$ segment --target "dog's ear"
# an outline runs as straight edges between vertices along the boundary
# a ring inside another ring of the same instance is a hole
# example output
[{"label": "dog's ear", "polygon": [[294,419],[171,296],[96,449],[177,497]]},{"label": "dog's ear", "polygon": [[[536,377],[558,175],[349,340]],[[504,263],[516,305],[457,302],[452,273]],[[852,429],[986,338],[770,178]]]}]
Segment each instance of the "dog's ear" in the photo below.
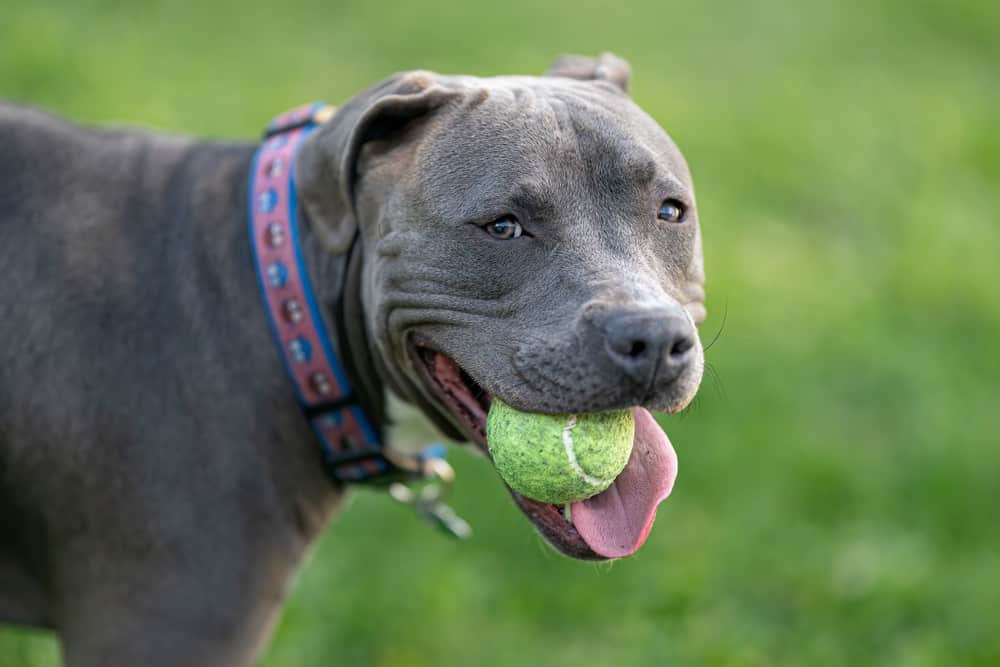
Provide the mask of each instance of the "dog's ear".
[{"label": "dog's ear", "polygon": [[393,76],[355,96],[339,108],[331,120],[317,129],[303,144],[295,160],[296,189],[310,223],[325,251],[334,254],[343,254],[349,248],[357,229],[354,195],[359,153],[366,142],[386,137],[459,96],[460,88],[444,84],[443,78],[426,71],[414,71]]},{"label": "dog's ear", "polygon": [[563,77],[581,80],[601,80],[610,82],[627,94],[631,70],[629,64],[623,59],[609,52],[605,52],[596,58],[573,55],[563,55],[557,58],[547,71],[545,76]]}]

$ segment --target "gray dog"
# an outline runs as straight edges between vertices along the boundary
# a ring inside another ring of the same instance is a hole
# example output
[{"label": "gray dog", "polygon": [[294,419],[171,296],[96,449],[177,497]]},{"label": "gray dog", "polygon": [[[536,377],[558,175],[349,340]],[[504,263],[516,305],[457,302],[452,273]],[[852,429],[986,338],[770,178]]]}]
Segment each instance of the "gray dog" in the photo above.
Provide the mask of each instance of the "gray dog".
[{"label": "gray dog", "polygon": [[[0,109],[0,317],[0,620],[56,629],[69,666],[250,665],[268,638],[296,565],[343,498],[344,485],[330,478],[271,337],[250,255],[247,185],[256,144],[219,144],[140,132],[81,128],[27,108],[4,104]],[[339,330],[343,360],[364,410],[378,430],[386,423],[384,395],[388,389],[423,411],[447,436],[485,446],[485,418],[492,395],[525,412],[568,413],[633,408],[638,421],[632,459],[612,488],[568,517],[560,508],[511,495],[553,547],[575,558],[598,559],[628,555],[645,539],[672,464],[669,444],[646,410],[679,411],[694,398],[704,361],[696,327],[705,317],[700,235],[691,180],[684,158],[660,127],[627,97],[628,64],[606,56],[560,58],[545,76],[481,78],[412,72],[392,77],[353,97],[303,142],[295,160],[295,187],[302,209],[301,253],[329,328]]]}]

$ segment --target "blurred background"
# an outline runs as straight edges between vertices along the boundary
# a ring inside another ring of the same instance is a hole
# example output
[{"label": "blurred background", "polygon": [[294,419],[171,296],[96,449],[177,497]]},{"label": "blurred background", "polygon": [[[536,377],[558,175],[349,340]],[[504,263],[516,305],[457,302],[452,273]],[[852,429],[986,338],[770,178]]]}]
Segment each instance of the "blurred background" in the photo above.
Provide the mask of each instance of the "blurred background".
[{"label": "blurred background", "polygon": [[[499,3],[207,0],[190,3],[33,0],[5,5],[0,23],[0,96],[42,106],[81,122],[137,124],[209,137],[253,139],[274,113],[315,98],[337,103],[394,71],[419,68],[470,74],[541,73],[558,53],[615,51],[633,64],[632,97],[662,123],[685,153],[694,173],[704,236],[710,315],[702,330],[712,368],[693,407],[662,421],[680,456],[680,476],[646,546],[631,560],[596,566],[559,558],[536,537],[485,460],[457,451],[451,456],[460,476],[453,504],[477,531],[469,543],[450,542],[385,497],[362,491],[328,529],[299,576],[263,665],[267,667],[509,665],[1000,665],[1000,215],[1000,3],[979,0],[720,3],[702,0],[644,0]],[[0,666],[50,667],[58,664],[58,644],[47,634],[0,628]],[[403,439],[433,438],[408,419],[399,431]]]}]

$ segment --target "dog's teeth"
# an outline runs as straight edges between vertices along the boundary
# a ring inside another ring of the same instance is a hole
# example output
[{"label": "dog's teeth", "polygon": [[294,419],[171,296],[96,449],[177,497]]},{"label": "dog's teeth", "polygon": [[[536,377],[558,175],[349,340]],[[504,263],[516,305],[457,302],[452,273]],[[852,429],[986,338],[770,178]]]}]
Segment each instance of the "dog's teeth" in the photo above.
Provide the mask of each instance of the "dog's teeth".
[{"label": "dog's teeth", "polygon": [[563,512],[564,519],[571,525],[573,525],[571,504],[568,503],[564,505]]}]

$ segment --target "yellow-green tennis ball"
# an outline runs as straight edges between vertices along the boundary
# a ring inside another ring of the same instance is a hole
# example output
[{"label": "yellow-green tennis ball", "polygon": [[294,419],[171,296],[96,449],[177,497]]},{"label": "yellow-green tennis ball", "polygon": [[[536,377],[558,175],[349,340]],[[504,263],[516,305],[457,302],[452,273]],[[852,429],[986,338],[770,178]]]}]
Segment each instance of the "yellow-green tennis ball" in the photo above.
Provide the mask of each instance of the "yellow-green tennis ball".
[{"label": "yellow-green tennis ball", "polygon": [[571,415],[550,415],[521,412],[494,398],[487,417],[487,442],[496,468],[508,485],[523,496],[540,502],[562,504],[589,498],[608,488],[626,466],[633,446],[635,423],[631,410]]}]

